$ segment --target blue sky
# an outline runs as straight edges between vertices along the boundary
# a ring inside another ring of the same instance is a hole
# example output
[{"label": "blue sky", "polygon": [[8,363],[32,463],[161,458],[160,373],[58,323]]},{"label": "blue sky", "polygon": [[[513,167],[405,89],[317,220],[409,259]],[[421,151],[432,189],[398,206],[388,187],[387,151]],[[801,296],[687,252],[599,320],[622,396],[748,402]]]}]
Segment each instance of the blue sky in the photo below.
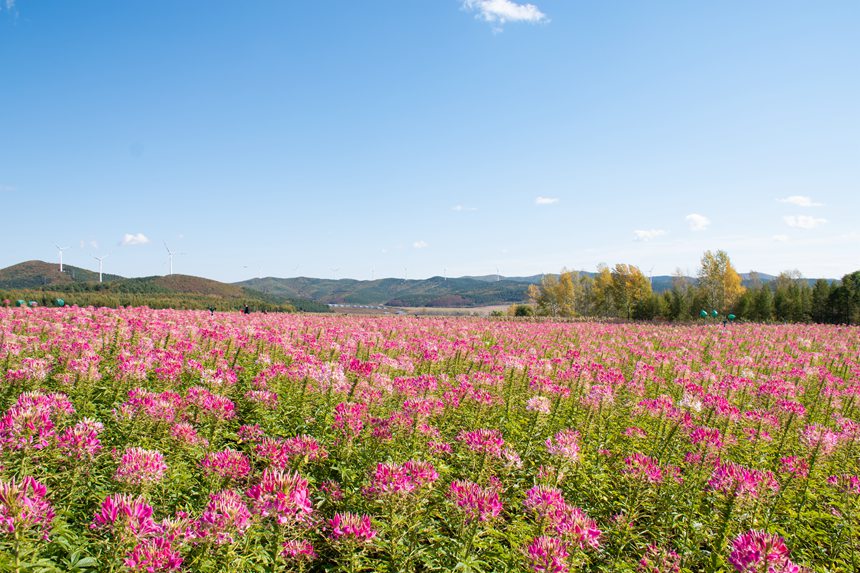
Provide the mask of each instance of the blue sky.
[{"label": "blue sky", "polygon": [[0,268],[27,259],[57,260],[56,243],[69,247],[64,262],[96,269],[95,255],[109,254],[104,271],[139,277],[168,272],[164,241],[177,253],[174,271],[230,281],[256,276],[385,277],[482,274],[526,275],[625,262],[657,274],[695,270],[705,249],[726,249],[739,271],[777,272],[797,268],[806,276],[839,277],[860,267],[860,2],[850,1],[613,2],[566,0],[361,0],[230,2],[0,0]]}]

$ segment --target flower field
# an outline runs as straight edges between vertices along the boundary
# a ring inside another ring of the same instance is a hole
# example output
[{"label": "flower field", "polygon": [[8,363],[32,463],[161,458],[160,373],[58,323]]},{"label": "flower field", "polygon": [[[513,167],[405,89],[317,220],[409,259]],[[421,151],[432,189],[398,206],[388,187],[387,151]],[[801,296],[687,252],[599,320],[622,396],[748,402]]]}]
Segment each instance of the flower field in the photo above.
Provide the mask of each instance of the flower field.
[{"label": "flower field", "polygon": [[140,309],[0,309],[0,571],[511,571],[772,572],[860,571],[860,329],[829,326],[698,325],[682,326],[529,323],[471,320],[220,314]]}]

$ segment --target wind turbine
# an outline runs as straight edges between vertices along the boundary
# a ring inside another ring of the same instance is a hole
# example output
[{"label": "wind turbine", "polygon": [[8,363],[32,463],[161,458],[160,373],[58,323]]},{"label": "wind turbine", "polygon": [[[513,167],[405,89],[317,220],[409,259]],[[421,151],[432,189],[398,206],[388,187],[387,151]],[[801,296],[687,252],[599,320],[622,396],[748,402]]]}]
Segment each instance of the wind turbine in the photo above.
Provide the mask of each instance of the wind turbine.
[{"label": "wind turbine", "polygon": [[330,270],[332,271],[334,278],[334,280],[338,280],[337,278],[337,274],[340,269],[339,267],[335,268],[331,268]]},{"label": "wind turbine", "polygon": [[653,292],[653,267],[654,269],[653,265],[650,270],[649,268],[649,280],[650,286]]},{"label": "wind turbine", "polygon": [[59,269],[62,274],[63,271],[63,253],[64,251],[69,249],[71,247],[61,247],[57,244],[55,244],[56,248],[58,249],[59,257]]},{"label": "wind turbine", "polygon": [[103,260],[109,256],[109,254],[107,254],[100,257],[94,256],[92,257],[95,259],[99,262],[99,283],[102,283]]},{"label": "wind turbine", "polygon": [[169,275],[173,275],[173,259],[174,255],[184,255],[184,252],[180,252],[178,253],[170,249],[165,240],[164,245],[169,257]]},{"label": "wind turbine", "polygon": [[501,278],[500,274],[499,269],[497,266],[496,269],[497,281],[495,282],[500,282]]},{"label": "wind turbine", "polygon": [[447,281],[447,267],[444,267],[443,270],[443,280],[446,281]]}]

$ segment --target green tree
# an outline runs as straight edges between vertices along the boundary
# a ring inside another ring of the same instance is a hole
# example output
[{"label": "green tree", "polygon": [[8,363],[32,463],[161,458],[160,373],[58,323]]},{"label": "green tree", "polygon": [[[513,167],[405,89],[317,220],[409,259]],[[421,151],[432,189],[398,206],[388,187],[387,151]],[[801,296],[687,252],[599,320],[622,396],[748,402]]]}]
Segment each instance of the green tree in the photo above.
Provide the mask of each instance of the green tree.
[{"label": "green tree", "polygon": [[702,257],[700,270],[698,274],[699,282],[699,287],[707,303],[708,307],[716,309],[725,314],[731,310],[737,300],[744,292],[740,276],[733,267],[728,255],[725,251],[719,250],[715,253],[707,250]]},{"label": "green tree", "polygon": [[650,281],[644,275],[639,268],[633,265],[619,263],[615,265],[611,273],[611,291],[614,304],[617,311],[628,319],[632,318],[632,312],[636,305],[651,297],[651,290]]}]

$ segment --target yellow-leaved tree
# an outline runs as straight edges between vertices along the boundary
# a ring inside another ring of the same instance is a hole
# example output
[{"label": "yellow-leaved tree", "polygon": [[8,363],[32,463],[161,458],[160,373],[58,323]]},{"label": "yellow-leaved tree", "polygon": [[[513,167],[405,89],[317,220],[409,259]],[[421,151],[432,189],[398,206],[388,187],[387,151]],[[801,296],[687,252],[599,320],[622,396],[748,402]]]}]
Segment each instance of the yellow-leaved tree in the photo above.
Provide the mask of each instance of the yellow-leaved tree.
[{"label": "yellow-leaved tree", "polygon": [[745,291],[740,276],[734,268],[726,252],[718,249],[714,254],[710,250],[705,252],[701,260],[701,266],[698,273],[699,285],[707,301],[710,308],[726,313],[730,311],[737,301]]}]

